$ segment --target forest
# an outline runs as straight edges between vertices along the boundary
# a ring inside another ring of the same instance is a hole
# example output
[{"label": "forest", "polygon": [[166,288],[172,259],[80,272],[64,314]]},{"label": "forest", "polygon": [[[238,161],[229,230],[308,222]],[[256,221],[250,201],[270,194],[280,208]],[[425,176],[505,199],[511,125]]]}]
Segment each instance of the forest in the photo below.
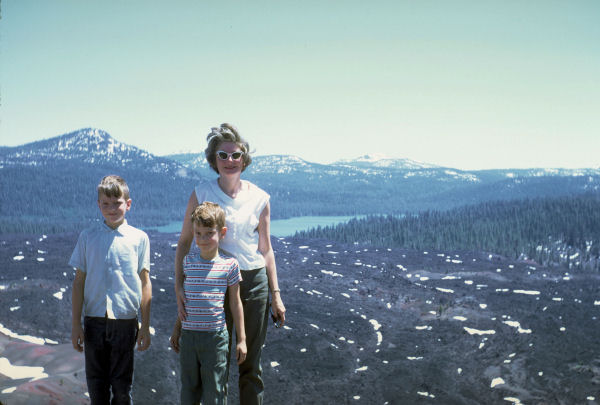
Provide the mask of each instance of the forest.
[{"label": "forest", "polygon": [[296,237],[317,238],[348,243],[358,243],[378,246],[425,250],[442,250],[483,251],[515,258],[534,261],[544,265],[565,265],[569,268],[580,268],[600,269],[600,193],[588,193],[576,196],[487,202],[465,206],[445,211],[429,210],[403,216],[371,216],[335,226],[320,228],[297,233]]},{"label": "forest", "polygon": [[[588,234],[581,235],[587,228],[572,228],[566,232],[551,220],[562,218],[572,226],[571,217],[588,208],[594,198],[564,197],[579,195],[586,190],[598,190],[600,176],[554,176],[508,177],[500,171],[480,172],[478,181],[470,181],[439,171],[426,171],[413,175],[395,170],[374,174],[339,167],[305,172],[292,171],[281,173],[268,164],[259,170],[249,169],[243,176],[258,185],[271,195],[271,218],[276,219],[306,216],[352,215],[372,215],[367,224],[351,222],[346,230],[331,229],[314,232],[328,232],[332,239],[373,243],[386,243],[413,248],[437,248],[458,246],[467,249],[487,249],[514,256],[522,254],[547,260],[556,260],[549,252],[557,252],[557,245],[573,246],[586,253],[583,243]],[[115,172],[125,178],[130,187],[133,204],[127,218],[132,225],[142,228],[152,228],[181,220],[190,194],[201,179],[216,174],[189,170],[184,177],[177,170],[149,164],[141,158],[134,161],[118,167],[110,160],[99,160],[92,164],[75,159],[67,160],[47,159],[43,157],[23,163],[3,165],[0,176],[0,234],[78,232],[100,218],[96,202],[96,185],[103,176]],[[566,210],[569,203],[586,206]],[[540,210],[538,206],[544,201],[552,206]],[[561,201],[560,216],[555,213],[557,201]],[[598,216],[597,211],[586,216],[591,221]],[[386,230],[376,233],[370,227]],[[532,219],[547,212],[547,217]],[[511,216],[506,210],[519,213]],[[598,249],[593,244],[589,250]]]},{"label": "forest", "polygon": [[[0,234],[47,233],[54,233],[74,231],[78,232],[101,218],[97,205],[97,183],[107,174],[117,172],[113,167],[99,165],[82,170],[80,165],[60,164],[44,170],[26,166],[4,168],[0,177],[0,188],[5,195],[0,200]],[[128,222],[138,227],[145,227],[149,225],[162,225],[182,217],[190,194],[197,182],[195,178],[185,179],[149,173],[138,169],[121,169],[117,173],[125,178],[129,186],[133,206],[127,216]]]},{"label": "forest", "polygon": [[[202,179],[212,179],[217,175],[203,163],[201,154],[187,154],[158,157],[133,146],[121,144],[104,131],[86,128],[61,136],[17,147],[0,147],[0,234],[21,233],[52,233],[79,230],[100,218],[96,204],[96,185],[105,174],[119,174],[129,183],[133,204],[127,220],[139,228],[150,228],[181,221],[190,193]],[[321,165],[284,155],[256,156],[252,165],[243,173],[243,178],[253,182],[271,195],[271,218],[276,219],[307,216],[365,215],[415,216],[425,218],[435,213],[490,201],[504,201],[579,195],[590,190],[600,190],[600,172],[596,169],[567,170],[563,169],[502,169],[467,172],[443,167],[414,169],[343,164]]]}]

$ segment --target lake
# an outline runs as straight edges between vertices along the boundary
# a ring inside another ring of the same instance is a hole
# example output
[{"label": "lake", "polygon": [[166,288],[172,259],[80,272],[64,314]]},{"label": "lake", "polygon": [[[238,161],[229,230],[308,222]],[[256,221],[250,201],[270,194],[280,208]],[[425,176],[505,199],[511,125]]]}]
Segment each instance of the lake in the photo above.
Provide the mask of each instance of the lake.
[{"label": "lake", "polygon": [[[298,231],[306,230],[320,226],[322,227],[334,225],[346,222],[354,218],[361,218],[365,216],[304,216],[302,217],[296,217],[287,219],[271,220],[271,235],[278,237],[285,237],[292,236]],[[150,230],[167,233],[173,233],[180,232],[182,224],[181,222],[173,222],[173,223],[160,227],[150,228]]]}]

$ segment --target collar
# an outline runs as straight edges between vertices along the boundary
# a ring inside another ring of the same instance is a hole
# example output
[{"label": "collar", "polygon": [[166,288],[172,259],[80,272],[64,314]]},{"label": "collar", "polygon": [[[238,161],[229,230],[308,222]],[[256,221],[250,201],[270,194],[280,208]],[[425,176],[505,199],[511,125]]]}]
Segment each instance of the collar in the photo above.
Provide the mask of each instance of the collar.
[{"label": "collar", "polygon": [[101,227],[102,226],[103,229],[108,232],[118,232],[122,234],[123,234],[125,229],[128,225],[127,221],[128,220],[124,219],[123,223],[118,226],[119,227],[112,229],[114,228],[109,227],[103,220]]}]

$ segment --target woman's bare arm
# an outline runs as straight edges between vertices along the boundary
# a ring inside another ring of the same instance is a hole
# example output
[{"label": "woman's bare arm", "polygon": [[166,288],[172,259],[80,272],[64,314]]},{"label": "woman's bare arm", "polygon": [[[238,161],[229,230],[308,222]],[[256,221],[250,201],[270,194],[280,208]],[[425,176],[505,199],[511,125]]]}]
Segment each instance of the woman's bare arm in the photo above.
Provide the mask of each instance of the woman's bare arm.
[{"label": "woman's bare arm", "polygon": [[193,229],[191,221],[191,215],[194,209],[199,205],[197,199],[195,192],[192,192],[188,202],[184,218],[180,237],[177,246],[175,256],[175,291],[178,308],[178,315],[181,320],[185,320],[187,315],[185,311],[185,297],[183,289],[184,276],[183,271],[183,259],[189,252],[193,239]]},{"label": "woman's bare arm", "polygon": [[270,204],[268,201],[260,216],[258,225],[259,239],[258,250],[264,257],[269,286],[272,297],[271,307],[277,319],[283,324],[285,321],[285,314],[286,310],[281,297],[281,292],[279,288],[275,258],[270,238]]}]

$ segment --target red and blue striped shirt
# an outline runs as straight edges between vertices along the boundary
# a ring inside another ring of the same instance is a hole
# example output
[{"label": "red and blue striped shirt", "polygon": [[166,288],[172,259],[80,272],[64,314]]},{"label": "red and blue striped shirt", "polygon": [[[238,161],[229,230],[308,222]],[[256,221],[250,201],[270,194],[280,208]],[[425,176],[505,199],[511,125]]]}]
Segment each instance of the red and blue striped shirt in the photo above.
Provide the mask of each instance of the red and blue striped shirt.
[{"label": "red and blue striped shirt", "polygon": [[186,320],[182,322],[182,328],[187,330],[202,331],[215,331],[224,329],[226,325],[224,310],[225,294],[228,286],[232,286],[242,281],[238,263],[235,258],[218,255],[215,259],[208,261],[202,258],[198,252],[186,256],[183,263],[184,279],[184,291],[186,299],[185,307],[187,314]]}]

